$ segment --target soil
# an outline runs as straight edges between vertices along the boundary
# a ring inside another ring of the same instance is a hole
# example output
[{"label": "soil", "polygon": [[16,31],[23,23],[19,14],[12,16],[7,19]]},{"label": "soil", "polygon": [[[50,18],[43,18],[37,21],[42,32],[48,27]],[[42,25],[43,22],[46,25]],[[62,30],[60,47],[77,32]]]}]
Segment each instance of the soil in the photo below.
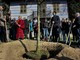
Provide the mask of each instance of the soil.
[{"label": "soil", "polygon": [[[33,40],[20,40],[22,41],[18,40],[16,41],[5,43],[1,43],[0,46],[0,60],[31,60],[33,59],[29,59],[25,57],[25,53],[27,53],[29,51],[35,51],[36,49],[36,44],[37,42]],[[53,57],[49,57],[49,58],[45,60],[80,60],[80,49],[78,48],[73,48],[68,46],[64,44],[50,42],[46,42],[42,41],[39,43],[41,43],[40,47],[41,45],[41,49],[47,50],[46,49],[50,52],[52,53],[49,54],[55,55]],[[55,53],[55,52],[59,52],[57,53]],[[54,52],[53,54],[52,51],[53,52]]]}]

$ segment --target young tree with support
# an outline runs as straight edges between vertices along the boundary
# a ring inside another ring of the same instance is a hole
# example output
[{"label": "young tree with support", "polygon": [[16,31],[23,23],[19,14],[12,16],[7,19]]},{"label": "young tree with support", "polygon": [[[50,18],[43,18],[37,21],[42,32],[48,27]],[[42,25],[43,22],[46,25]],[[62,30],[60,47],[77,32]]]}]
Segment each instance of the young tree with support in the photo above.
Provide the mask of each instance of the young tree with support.
[{"label": "young tree with support", "polygon": [[32,52],[28,52],[25,54],[33,59],[40,60],[41,58],[44,59],[41,57],[46,56],[43,58],[48,58],[49,56],[49,52],[48,52],[46,48],[46,50],[42,50],[40,46],[40,16],[41,8],[40,10],[41,6],[40,8],[41,4],[46,0],[37,0],[37,11],[38,23],[38,37],[37,44],[36,51]]}]

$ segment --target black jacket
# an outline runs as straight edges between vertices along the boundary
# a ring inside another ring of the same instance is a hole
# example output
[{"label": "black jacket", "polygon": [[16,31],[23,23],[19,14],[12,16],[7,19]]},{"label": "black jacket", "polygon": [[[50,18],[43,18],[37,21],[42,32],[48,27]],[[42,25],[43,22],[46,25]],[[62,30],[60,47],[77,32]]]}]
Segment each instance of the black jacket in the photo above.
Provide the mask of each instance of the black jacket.
[{"label": "black jacket", "polygon": [[80,15],[78,18],[77,16],[74,22],[74,25],[76,25],[76,28],[80,28]]},{"label": "black jacket", "polygon": [[59,27],[60,25],[60,19],[58,15],[54,15],[51,20],[51,26],[53,23],[52,22],[54,21],[54,25],[55,27]]}]

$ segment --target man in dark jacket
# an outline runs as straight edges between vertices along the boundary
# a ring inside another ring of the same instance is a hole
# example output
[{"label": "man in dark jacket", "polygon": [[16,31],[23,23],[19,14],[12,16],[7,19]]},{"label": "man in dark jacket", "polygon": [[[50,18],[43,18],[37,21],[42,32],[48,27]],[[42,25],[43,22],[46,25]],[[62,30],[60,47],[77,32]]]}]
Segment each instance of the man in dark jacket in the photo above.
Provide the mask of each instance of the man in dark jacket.
[{"label": "man in dark jacket", "polygon": [[76,31],[77,35],[78,43],[80,46],[80,14],[78,13],[76,13],[76,17],[74,22],[74,26],[72,27],[76,27]]},{"label": "man in dark jacket", "polygon": [[11,20],[10,25],[10,34],[9,35],[10,39],[15,40],[16,40],[16,35],[17,27],[15,19],[16,20],[15,18]]},{"label": "man in dark jacket", "polygon": [[[53,23],[54,24],[53,27],[52,33],[53,39],[53,41],[58,41],[60,32],[60,19],[58,15],[57,16],[55,11],[51,20],[51,27]],[[55,39],[54,40],[54,38],[55,38]]]},{"label": "man in dark jacket", "polygon": [[66,42],[66,20],[63,18],[61,22],[62,24],[62,28],[61,26],[62,31],[63,41]]}]

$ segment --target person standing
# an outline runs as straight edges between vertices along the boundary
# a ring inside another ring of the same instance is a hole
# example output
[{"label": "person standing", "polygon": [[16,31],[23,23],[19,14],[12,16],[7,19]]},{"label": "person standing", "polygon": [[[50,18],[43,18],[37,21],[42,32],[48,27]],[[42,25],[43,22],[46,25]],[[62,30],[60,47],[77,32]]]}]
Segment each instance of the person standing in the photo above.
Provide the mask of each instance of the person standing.
[{"label": "person standing", "polygon": [[78,42],[78,46],[80,46],[80,13],[76,13],[76,16],[73,27],[76,27],[76,30]]},{"label": "person standing", "polygon": [[32,38],[33,26],[33,21],[31,20],[29,20],[29,38],[32,39],[33,37]]},{"label": "person standing", "polygon": [[66,42],[66,21],[63,17],[62,22],[62,29],[61,27],[62,31],[62,36],[63,42]]},{"label": "person standing", "polygon": [[4,16],[3,20],[1,17],[0,20],[0,38],[1,42],[7,42],[6,39],[6,30],[5,26],[6,20]]},{"label": "person standing", "polygon": [[27,38],[28,40],[29,36],[29,23],[28,18],[27,20],[24,16],[23,20],[24,18],[25,26],[25,31],[24,29],[25,38]]},{"label": "person standing", "polygon": [[36,38],[37,40],[38,30],[38,24],[37,19],[36,17],[33,21],[33,25],[34,31],[34,38]]},{"label": "person standing", "polygon": [[9,35],[10,39],[15,40],[16,40],[16,28],[17,30],[16,20],[17,19],[13,18],[10,23],[10,31]]},{"label": "person standing", "polygon": [[16,22],[17,26],[16,39],[23,39],[24,37],[24,30],[25,26],[24,19],[23,21],[21,16],[19,16],[17,21]]},{"label": "person standing", "polygon": [[44,36],[44,40],[48,41],[49,32],[48,31],[49,26],[48,23],[47,19],[45,17],[45,21],[43,25],[43,30]]},{"label": "person standing", "polygon": [[60,28],[60,18],[54,10],[53,16],[51,20],[51,27],[53,23],[54,24],[53,27],[52,33],[53,39],[53,41],[57,42],[59,40]]},{"label": "person standing", "polygon": [[66,24],[65,29],[66,27],[65,32],[67,36],[67,39],[68,37],[66,44],[67,42],[70,43],[70,36],[72,25],[71,21],[67,18],[66,19]]},{"label": "person standing", "polygon": [[75,19],[74,18],[72,22],[73,24],[72,25],[72,29],[73,41],[77,41],[77,36],[76,31],[76,27],[74,27],[73,28],[74,24]]}]

